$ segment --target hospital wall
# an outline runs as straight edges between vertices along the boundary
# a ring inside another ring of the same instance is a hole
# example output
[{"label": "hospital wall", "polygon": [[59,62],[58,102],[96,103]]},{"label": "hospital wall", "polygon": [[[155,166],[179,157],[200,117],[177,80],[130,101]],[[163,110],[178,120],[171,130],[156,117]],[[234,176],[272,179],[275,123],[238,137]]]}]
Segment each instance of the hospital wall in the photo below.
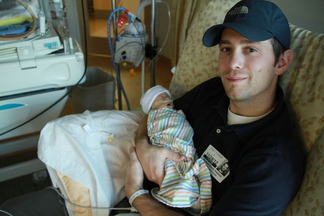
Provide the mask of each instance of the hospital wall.
[{"label": "hospital wall", "polygon": [[272,0],[272,2],[276,3],[282,10],[286,15],[290,23],[297,25],[297,26],[305,28],[312,31],[320,33],[324,33],[324,18],[323,14],[324,10],[324,0]]}]

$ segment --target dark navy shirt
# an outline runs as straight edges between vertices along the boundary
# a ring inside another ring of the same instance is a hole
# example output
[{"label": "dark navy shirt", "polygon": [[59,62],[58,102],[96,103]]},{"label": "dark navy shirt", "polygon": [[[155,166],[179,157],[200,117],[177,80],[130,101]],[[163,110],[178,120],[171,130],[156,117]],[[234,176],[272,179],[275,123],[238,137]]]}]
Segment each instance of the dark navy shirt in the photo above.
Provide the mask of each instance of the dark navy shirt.
[{"label": "dark navy shirt", "polygon": [[276,95],[278,103],[275,109],[265,117],[252,123],[236,125],[227,125],[227,115],[229,100],[226,95],[220,78],[213,78],[201,84],[178,99],[174,101],[176,109],[182,109],[194,130],[194,144],[200,157],[210,144],[227,159],[230,173],[220,184],[214,177],[212,186],[213,206],[210,215],[224,215],[228,216],[235,215],[241,216],[264,215],[272,216],[281,214],[297,192],[302,181],[304,173],[304,153],[298,132],[294,129],[294,125],[284,100],[283,92],[279,86]]}]

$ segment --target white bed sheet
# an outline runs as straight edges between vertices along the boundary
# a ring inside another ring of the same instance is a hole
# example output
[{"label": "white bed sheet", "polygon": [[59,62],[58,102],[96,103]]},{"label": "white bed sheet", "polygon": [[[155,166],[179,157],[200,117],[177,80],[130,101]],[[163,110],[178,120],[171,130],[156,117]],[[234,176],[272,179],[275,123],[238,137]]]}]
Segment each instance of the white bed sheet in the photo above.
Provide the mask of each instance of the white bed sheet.
[{"label": "white bed sheet", "polygon": [[137,132],[139,123],[144,114],[142,111],[121,111],[110,110],[93,112],[85,111],[84,113],[65,116],[50,122],[42,129],[38,145],[38,157],[49,167],[65,175],[90,189],[91,203],[92,206],[103,207],[112,207],[125,197],[124,187],[125,179],[125,175],[129,158],[128,154],[129,146],[134,144],[135,133]]}]

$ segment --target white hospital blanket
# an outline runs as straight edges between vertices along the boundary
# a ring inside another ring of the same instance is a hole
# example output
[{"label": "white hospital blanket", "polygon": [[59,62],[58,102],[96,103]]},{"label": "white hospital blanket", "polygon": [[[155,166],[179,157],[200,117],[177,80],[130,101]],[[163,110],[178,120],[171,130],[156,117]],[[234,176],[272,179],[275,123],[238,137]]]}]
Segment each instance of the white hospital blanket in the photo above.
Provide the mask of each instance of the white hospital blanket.
[{"label": "white hospital blanket", "polygon": [[50,122],[42,129],[38,146],[38,157],[48,166],[58,171],[90,189],[91,201],[92,206],[103,207],[112,207],[125,197],[124,189],[125,175],[129,158],[128,154],[129,146],[134,144],[135,133],[143,115],[143,111],[120,111],[110,110],[93,112],[86,111],[82,114],[77,114],[65,116]]}]

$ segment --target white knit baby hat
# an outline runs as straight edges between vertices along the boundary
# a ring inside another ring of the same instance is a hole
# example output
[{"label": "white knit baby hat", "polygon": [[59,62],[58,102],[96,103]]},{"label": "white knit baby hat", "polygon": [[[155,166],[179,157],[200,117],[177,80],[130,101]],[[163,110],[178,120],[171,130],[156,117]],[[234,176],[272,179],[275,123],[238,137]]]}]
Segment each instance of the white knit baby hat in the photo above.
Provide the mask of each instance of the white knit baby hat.
[{"label": "white knit baby hat", "polygon": [[171,99],[171,97],[170,92],[166,89],[160,85],[156,85],[145,92],[141,98],[140,103],[144,112],[147,113],[149,112],[153,103],[153,102],[158,95],[165,92],[166,93],[168,94]]}]

